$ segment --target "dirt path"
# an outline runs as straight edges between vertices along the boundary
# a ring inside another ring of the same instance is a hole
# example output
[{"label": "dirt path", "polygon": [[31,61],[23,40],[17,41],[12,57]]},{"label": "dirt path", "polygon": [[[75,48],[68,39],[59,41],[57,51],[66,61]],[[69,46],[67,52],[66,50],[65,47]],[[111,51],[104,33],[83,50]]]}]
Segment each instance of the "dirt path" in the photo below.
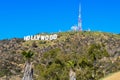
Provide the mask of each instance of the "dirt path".
[{"label": "dirt path", "polygon": [[112,74],[107,77],[103,79],[100,80],[120,80],[120,72],[118,72],[113,74]]}]

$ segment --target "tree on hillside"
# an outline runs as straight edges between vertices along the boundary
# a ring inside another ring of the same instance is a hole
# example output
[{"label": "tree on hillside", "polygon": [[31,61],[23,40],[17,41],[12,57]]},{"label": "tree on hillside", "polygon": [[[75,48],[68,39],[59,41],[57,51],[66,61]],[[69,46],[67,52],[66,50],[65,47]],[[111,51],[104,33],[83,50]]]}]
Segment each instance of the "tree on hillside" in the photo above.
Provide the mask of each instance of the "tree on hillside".
[{"label": "tree on hillside", "polygon": [[23,50],[22,54],[25,58],[26,60],[24,70],[24,75],[22,79],[23,80],[33,80],[33,70],[32,66],[31,59],[34,54],[33,52],[29,50],[28,52],[24,51]]}]

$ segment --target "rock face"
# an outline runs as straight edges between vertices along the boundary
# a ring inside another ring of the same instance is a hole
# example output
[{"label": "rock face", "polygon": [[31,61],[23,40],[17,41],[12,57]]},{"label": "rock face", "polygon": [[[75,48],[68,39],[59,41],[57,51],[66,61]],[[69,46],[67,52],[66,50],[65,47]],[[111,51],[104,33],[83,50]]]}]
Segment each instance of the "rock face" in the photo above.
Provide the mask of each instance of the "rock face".
[{"label": "rock face", "polygon": [[33,80],[33,71],[32,64],[30,63],[26,63],[25,66],[24,75],[22,79],[23,80]]}]

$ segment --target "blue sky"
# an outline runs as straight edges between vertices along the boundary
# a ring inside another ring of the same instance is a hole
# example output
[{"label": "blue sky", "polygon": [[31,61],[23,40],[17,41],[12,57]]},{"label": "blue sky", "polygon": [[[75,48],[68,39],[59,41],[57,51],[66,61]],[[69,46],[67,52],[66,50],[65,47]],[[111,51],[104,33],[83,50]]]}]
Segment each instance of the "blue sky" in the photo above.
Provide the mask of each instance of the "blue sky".
[{"label": "blue sky", "polygon": [[22,38],[23,36],[30,35],[43,32],[50,32],[50,33],[54,32],[58,32],[59,30],[63,31],[67,31],[71,29],[71,26],[76,25],[77,25],[78,19],[78,14],[79,2],[81,2],[82,8],[82,26],[83,30],[85,30],[89,28],[93,31],[99,31],[116,33],[120,33],[120,9],[120,4],[119,6],[120,0],[0,0],[0,39],[14,38],[15,37]]}]

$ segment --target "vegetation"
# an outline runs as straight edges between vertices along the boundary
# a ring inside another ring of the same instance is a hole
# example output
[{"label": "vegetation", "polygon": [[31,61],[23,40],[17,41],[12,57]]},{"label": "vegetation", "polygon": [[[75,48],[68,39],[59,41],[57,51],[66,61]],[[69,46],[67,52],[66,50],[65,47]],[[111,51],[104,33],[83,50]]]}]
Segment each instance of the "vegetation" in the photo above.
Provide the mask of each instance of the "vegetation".
[{"label": "vegetation", "polygon": [[33,70],[32,66],[31,59],[34,53],[29,50],[28,52],[24,51],[22,53],[23,55],[26,59],[24,70],[24,75],[22,80],[33,80]]},{"label": "vegetation", "polygon": [[81,54],[73,53],[75,54],[71,53],[67,54],[61,52],[61,50],[57,48],[49,51],[49,52],[43,54],[43,55],[40,61],[42,62],[36,66],[36,70],[39,70],[36,73],[40,76],[36,79],[38,80],[42,79],[43,80],[69,80],[69,71],[71,67],[77,74],[77,79],[81,80],[85,79],[84,80],[92,79],[97,80],[101,77],[98,77],[102,74],[97,73],[97,67],[99,66],[94,65],[95,63],[96,62],[104,56],[104,57],[109,55],[108,54],[104,48],[98,44],[95,44],[91,45],[88,51],[89,52],[81,56]]},{"label": "vegetation", "polygon": [[[0,43],[0,65],[1,63],[0,70],[0,77],[8,76],[9,78],[15,75],[18,75],[21,79],[23,76],[23,68],[24,62],[25,62],[21,53],[24,55],[25,59],[29,61],[30,58],[34,59],[32,60],[34,65],[34,80],[69,80],[69,73],[71,68],[76,74],[76,76],[77,80],[98,80],[103,77],[109,74],[120,70],[120,57],[119,59],[120,53],[120,35],[110,33],[96,32],[63,32],[61,33],[57,33],[58,35],[58,39],[50,41],[41,41],[43,40],[37,41],[26,41],[26,42],[21,39],[1,40]],[[34,51],[34,57],[33,55],[32,51],[33,53]],[[11,73],[6,73],[9,72]]]},{"label": "vegetation", "polygon": [[25,58],[27,62],[30,62],[30,60],[34,54],[31,50],[27,51],[23,51],[22,54]]}]

